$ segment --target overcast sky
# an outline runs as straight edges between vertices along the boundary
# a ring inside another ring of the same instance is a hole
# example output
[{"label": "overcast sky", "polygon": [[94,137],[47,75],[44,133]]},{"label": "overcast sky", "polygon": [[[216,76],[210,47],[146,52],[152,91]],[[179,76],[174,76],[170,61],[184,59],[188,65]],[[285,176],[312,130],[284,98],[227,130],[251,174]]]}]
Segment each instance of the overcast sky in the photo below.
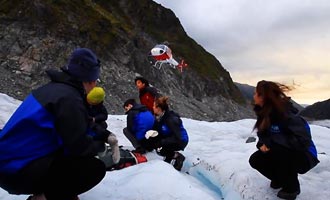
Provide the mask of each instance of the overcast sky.
[{"label": "overcast sky", "polygon": [[224,68],[228,71],[235,82],[245,83],[255,86],[259,80],[267,80],[280,82],[291,86],[294,84],[296,89],[287,94],[297,102],[303,104],[311,104],[318,101],[330,99],[330,0],[279,0],[273,1],[265,0],[156,0],[155,1],[170,9],[176,14],[188,35],[219,59]]}]

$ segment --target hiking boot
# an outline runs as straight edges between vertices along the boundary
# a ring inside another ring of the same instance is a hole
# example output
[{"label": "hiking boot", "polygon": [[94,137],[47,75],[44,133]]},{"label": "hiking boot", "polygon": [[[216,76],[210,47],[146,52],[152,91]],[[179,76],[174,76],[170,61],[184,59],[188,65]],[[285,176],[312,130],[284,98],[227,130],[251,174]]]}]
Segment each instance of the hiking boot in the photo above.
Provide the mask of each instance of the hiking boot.
[{"label": "hiking boot", "polygon": [[183,163],[185,159],[185,158],[181,153],[177,152],[176,153],[176,157],[174,158],[175,160],[174,165],[173,165],[176,170],[181,171],[182,165],[183,167]]},{"label": "hiking boot", "polygon": [[270,184],[270,187],[274,189],[278,189],[282,188],[282,185],[281,184],[277,182],[272,180]]},{"label": "hiking boot", "polygon": [[166,156],[164,159],[165,162],[170,163],[171,163],[171,162],[173,158],[172,156]]},{"label": "hiking boot", "polygon": [[279,198],[289,200],[295,200],[298,194],[299,196],[300,192],[300,188],[296,191],[292,191],[294,192],[287,191],[283,189],[280,190],[277,195]]},{"label": "hiking boot", "polygon": [[80,200],[78,196],[77,196],[72,199],[73,200]]}]

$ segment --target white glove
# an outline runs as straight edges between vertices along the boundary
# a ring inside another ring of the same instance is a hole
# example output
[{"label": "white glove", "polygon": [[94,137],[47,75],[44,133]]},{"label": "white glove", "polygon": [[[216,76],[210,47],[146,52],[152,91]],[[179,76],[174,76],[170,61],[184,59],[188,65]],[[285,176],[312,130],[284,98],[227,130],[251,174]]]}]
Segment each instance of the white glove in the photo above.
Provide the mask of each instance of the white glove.
[{"label": "white glove", "polygon": [[158,134],[159,133],[155,130],[150,130],[146,132],[145,137],[147,139],[149,139],[151,137],[156,137]]},{"label": "white glove", "polygon": [[110,145],[112,153],[112,159],[115,165],[116,164],[120,161],[120,149],[119,151],[118,141],[115,135],[113,134],[111,134],[109,135],[107,140]]}]

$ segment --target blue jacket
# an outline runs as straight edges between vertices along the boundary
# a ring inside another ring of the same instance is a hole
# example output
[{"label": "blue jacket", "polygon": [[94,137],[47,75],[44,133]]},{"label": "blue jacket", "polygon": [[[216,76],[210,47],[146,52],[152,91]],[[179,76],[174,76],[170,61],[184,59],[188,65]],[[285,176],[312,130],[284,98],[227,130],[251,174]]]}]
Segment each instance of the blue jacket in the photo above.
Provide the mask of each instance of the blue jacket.
[{"label": "blue jacket", "polygon": [[145,134],[147,131],[152,129],[154,124],[154,117],[152,114],[145,105],[137,104],[135,104],[127,113],[127,129],[135,136],[137,140],[141,141],[145,138]]},{"label": "blue jacket", "polygon": [[86,107],[84,90],[81,82],[73,80],[69,75],[64,72],[48,71],[51,82],[35,90],[27,97],[13,114],[0,133],[0,174],[11,174],[15,173],[32,161],[39,158],[55,152],[62,152],[63,155],[78,156],[94,156],[97,152],[97,145],[91,137],[87,136],[88,130],[88,116]]}]

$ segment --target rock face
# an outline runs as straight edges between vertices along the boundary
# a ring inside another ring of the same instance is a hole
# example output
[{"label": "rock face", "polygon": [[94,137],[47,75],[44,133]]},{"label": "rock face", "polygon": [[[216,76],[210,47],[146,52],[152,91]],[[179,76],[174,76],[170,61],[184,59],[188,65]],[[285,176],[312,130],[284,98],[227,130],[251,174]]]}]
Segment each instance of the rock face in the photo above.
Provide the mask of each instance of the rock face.
[{"label": "rock face", "polygon": [[309,118],[307,119],[319,120],[330,119],[330,99],[324,101],[315,103],[312,105],[308,106],[303,110],[299,113],[303,116]]},{"label": "rock face", "polygon": [[[107,94],[105,103],[110,114],[123,114],[122,104],[128,98],[138,98],[138,92],[135,87],[134,78],[139,75],[144,77],[163,94],[170,97],[171,108],[179,113],[184,117],[210,121],[227,121],[253,117],[251,109],[246,103],[241,93],[234,84],[228,72],[222,67],[221,63],[186,34],[179,21],[172,11],[150,0],[131,1],[127,0],[116,1],[94,0],[1,0],[0,15],[0,91],[21,100],[32,90],[48,81],[45,70],[64,66],[72,50],[78,47],[87,47],[95,51],[101,61],[102,67],[101,81],[99,85],[105,88]],[[176,59],[184,58],[189,65],[188,69],[182,73],[175,69],[168,67],[164,67],[159,70],[151,66],[148,60],[149,51],[155,45],[164,41],[168,42]]]}]

